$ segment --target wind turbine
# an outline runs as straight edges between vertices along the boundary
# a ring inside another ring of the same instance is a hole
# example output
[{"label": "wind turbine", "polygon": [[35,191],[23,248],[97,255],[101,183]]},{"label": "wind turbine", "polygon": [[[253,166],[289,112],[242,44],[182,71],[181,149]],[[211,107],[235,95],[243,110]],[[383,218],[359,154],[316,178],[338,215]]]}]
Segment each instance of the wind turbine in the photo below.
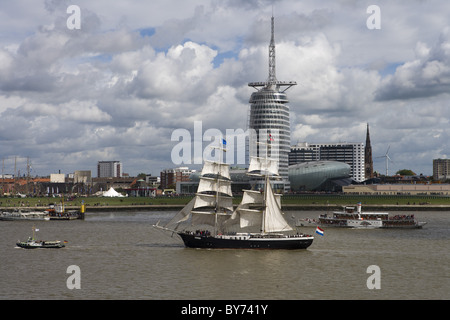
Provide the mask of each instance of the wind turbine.
[{"label": "wind turbine", "polygon": [[386,164],[386,176],[388,176],[388,169],[389,161],[394,162],[389,156],[388,151],[389,153],[390,146],[391,145],[389,145],[387,150],[384,156],[380,156],[376,158],[385,158]]}]

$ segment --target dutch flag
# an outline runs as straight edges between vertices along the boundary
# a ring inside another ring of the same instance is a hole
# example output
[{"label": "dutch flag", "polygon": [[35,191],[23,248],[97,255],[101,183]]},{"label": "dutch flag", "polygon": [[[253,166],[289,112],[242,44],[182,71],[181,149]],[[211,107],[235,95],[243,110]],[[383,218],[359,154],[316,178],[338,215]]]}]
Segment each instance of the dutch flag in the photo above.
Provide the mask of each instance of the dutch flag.
[{"label": "dutch flag", "polygon": [[322,229],[319,227],[316,228],[316,233],[322,236],[324,235],[324,233],[323,229]]}]

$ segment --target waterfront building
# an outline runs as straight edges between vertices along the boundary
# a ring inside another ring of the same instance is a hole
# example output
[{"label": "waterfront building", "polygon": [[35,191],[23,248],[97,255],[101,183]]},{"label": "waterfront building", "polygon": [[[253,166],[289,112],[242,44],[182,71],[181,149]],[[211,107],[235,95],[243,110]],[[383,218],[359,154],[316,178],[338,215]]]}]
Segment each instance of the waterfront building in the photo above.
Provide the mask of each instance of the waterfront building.
[{"label": "waterfront building", "polygon": [[91,171],[89,170],[77,170],[79,171],[75,171],[74,174],[73,180],[75,184],[77,183],[81,183],[88,184],[92,183]]},{"label": "waterfront building", "polygon": [[342,190],[344,194],[369,195],[427,195],[450,196],[450,184],[413,184],[383,184],[361,185],[354,185],[344,186]]},{"label": "waterfront building", "polygon": [[341,191],[343,185],[347,185],[351,183],[350,175],[351,169],[349,165],[345,163],[336,161],[314,161],[312,162],[305,162],[289,166],[289,174],[291,189],[293,191]]},{"label": "waterfront building", "polygon": [[276,62],[275,51],[274,28],[274,17],[271,18],[271,38],[269,46],[269,76],[266,82],[251,82],[247,85],[252,87],[258,91],[252,93],[249,101],[250,105],[248,124],[251,134],[256,134],[256,136],[250,136],[249,151],[249,156],[266,157],[266,148],[256,143],[256,141],[267,143],[268,142],[273,145],[268,156],[278,160],[279,167],[278,171],[282,179],[281,183],[286,191],[290,190],[288,172],[288,156],[290,149],[290,115],[287,96],[285,92],[291,87],[297,84],[295,81],[278,81],[276,77]]},{"label": "waterfront building", "polygon": [[196,172],[195,170],[191,170],[187,167],[177,167],[179,168],[166,169],[160,172],[160,178],[161,188],[162,190],[167,189],[175,189],[177,182],[188,182],[192,173]]},{"label": "waterfront building", "polygon": [[102,195],[104,191],[108,191],[111,188],[118,192],[122,192],[125,189],[130,187],[136,180],[136,178],[125,176],[127,177],[112,177],[96,178],[92,178],[92,187],[88,187],[83,189],[85,193],[89,192],[91,194],[97,193],[97,195]]},{"label": "waterfront building", "polygon": [[121,177],[123,176],[123,172],[122,165],[120,161],[98,161],[97,170],[97,177],[99,178],[114,177]]},{"label": "waterfront building", "polygon": [[145,182],[150,186],[156,187],[160,185],[160,176],[152,176],[151,174],[147,174],[145,178]]},{"label": "waterfront building", "polygon": [[301,143],[291,147],[291,151],[289,154],[289,165],[293,165],[305,162],[314,161],[336,161],[345,163],[349,165],[351,178],[358,182],[361,182],[365,180],[365,149],[363,143],[348,143],[344,142],[342,143],[319,143],[317,144]]},{"label": "waterfront building", "polygon": [[450,159],[433,159],[433,179],[436,180],[443,180],[450,179]]},{"label": "waterfront building", "polygon": [[59,174],[50,174],[50,182],[53,183],[65,183],[65,174],[57,173]]},{"label": "waterfront building", "polygon": [[16,195],[19,193],[25,195],[33,194],[34,195],[39,195],[46,192],[47,189],[50,184],[50,178],[43,178],[39,177],[33,178],[9,178],[3,177],[0,181],[0,195],[5,196]]}]

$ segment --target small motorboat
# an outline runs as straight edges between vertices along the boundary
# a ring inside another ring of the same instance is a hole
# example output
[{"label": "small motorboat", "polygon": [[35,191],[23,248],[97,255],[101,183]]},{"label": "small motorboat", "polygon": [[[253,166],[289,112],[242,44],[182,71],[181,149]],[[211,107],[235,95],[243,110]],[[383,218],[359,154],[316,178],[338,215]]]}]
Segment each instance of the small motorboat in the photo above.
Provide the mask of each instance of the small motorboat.
[{"label": "small motorboat", "polygon": [[65,247],[65,243],[67,243],[67,241],[62,242],[58,240],[36,240],[35,237],[35,232],[40,230],[36,229],[33,225],[33,236],[28,238],[26,241],[20,241],[20,240],[15,244],[19,247],[27,249],[44,248],[61,248]]}]

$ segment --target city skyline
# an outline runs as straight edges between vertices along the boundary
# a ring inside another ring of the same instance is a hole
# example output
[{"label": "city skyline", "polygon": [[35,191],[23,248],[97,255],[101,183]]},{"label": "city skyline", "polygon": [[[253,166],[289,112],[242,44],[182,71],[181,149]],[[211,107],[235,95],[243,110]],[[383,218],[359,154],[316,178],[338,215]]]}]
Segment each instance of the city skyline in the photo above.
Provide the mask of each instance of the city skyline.
[{"label": "city skyline", "polygon": [[[433,159],[450,158],[449,106],[450,78],[450,31],[447,20],[450,4],[439,1],[377,2],[380,9],[380,29],[370,29],[367,24],[372,14],[367,12],[370,1],[225,1],[221,2],[187,1],[180,2],[166,1],[139,2],[120,0],[111,4],[105,1],[84,1],[22,0],[3,4],[1,8],[0,37],[0,157],[6,159],[4,173],[13,173],[15,156],[20,159],[21,174],[26,173],[26,158],[31,159],[32,175],[45,176],[60,171],[67,174],[79,170],[96,171],[97,161],[119,159],[123,164],[123,171],[133,176],[142,172],[157,175],[164,169],[173,167],[170,156],[176,142],[171,141],[171,133],[178,128],[192,130],[194,121],[202,121],[204,130],[216,128],[224,132],[228,129],[245,128],[252,89],[247,86],[249,82],[267,78],[268,45],[272,12],[276,20],[277,73],[281,79],[296,80],[298,85],[289,90],[291,145],[301,142],[320,143],[365,141],[366,126],[369,122],[374,171],[385,173],[384,155],[390,145],[390,175],[401,169],[410,169],[418,174],[433,175]],[[70,29],[68,25],[72,13],[67,9],[74,4],[80,7],[80,29]]]}]

